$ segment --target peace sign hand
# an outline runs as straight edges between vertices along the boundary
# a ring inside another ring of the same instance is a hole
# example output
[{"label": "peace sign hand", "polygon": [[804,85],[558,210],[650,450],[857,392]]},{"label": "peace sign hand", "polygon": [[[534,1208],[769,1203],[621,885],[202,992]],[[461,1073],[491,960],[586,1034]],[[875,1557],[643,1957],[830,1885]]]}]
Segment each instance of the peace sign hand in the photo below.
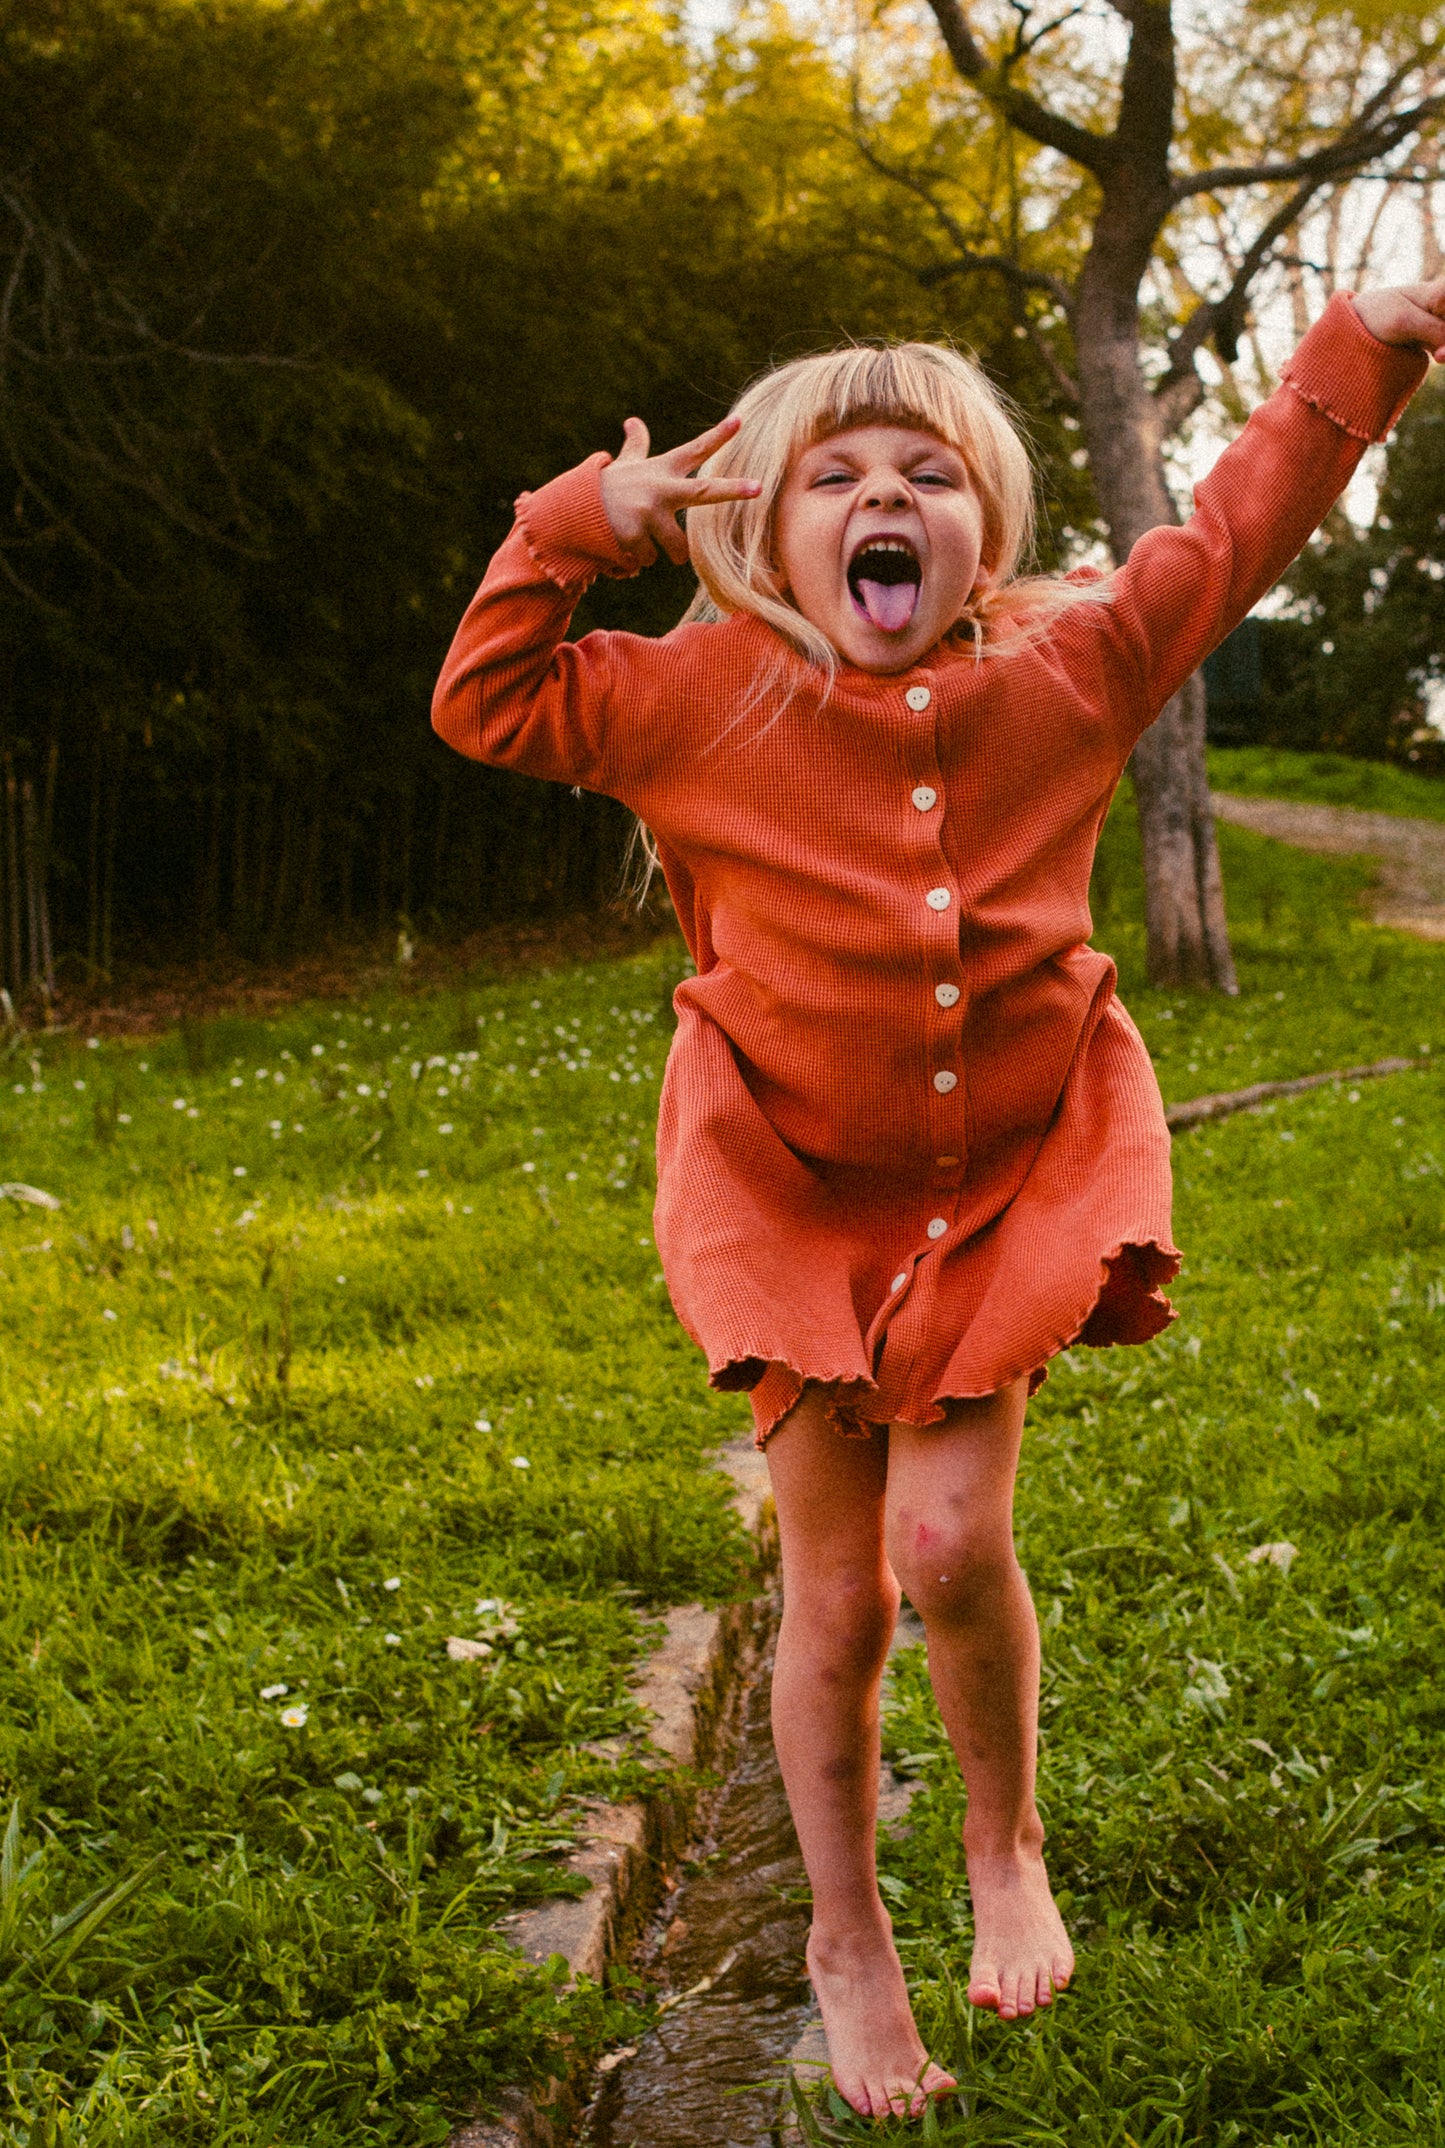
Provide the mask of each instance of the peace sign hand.
[{"label": "peace sign hand", "polygon": [[602,501],[617,542],[642,565],[652,564],[660,547],[675,564],[685,564],[689,557],[686,533],[677,519],[680,510],[758,496],[762,486],[754,480],[699,478],[694,473],[703,462],[737,432],[739,420],[731,416],[688,443],[655,457],[649,454],[650,434],[642,420],[632,416],[624,422],[625,441],[615,460],[601,473]]}]

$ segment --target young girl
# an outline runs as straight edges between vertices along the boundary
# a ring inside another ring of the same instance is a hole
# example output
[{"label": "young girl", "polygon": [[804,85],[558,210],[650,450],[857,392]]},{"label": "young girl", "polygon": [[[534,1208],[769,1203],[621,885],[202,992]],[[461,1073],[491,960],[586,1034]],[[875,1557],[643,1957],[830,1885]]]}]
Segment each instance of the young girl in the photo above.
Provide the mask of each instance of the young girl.
[{"label": "young girl", "polygon": [[[517,521],[462,622],[436,692],[435,727],[466,755],[618,797],[651,829],[697,973],[682,984],[661,1106],[656,1237],[674,1303],[721,1390],[748,1390],[770,1464],[783,1546],[784,1608],[772,1694],[775,1739],[813,1894],[809,1960],[839,2092],[862,2114],[914,2113],[954,2085],[920,2043],[874,1872],[880,1678],[902,1588],[926,1625],[932,1685],[968,1790],[965,1850],[976,1927],[969,1998],[1011,2020],[1046,2004],[1070,1979],[1074,1957],[1047,1884],[1034,1791],[1040,1642],[1012,1537],[1012,1496],[1027,1397],[1065,1345],[1144,1342],[1172,1319],[1169,1139],[1147,1050],[1114,994],[1114,965],[1089,947],[1088,881],[1098,831],[1133,744],[1166,701],[1281,573],[1445,347],[1445,282],[1332,301],[1266,402],[1200,488],[1190,522],[1149,532],[1111,578],[1013,579],[1030,527],[1030,467],[1002,406],[978,368],[942,344],[848,349],[791,363],[755,382],[720,426],[658,457],[636,418],[616,459],[601,453],[517,503]],[[632,576],[659,551],[694,564],[706,602],[660,641],[614,632],[564,641],[572,606],[597,575]]]}]

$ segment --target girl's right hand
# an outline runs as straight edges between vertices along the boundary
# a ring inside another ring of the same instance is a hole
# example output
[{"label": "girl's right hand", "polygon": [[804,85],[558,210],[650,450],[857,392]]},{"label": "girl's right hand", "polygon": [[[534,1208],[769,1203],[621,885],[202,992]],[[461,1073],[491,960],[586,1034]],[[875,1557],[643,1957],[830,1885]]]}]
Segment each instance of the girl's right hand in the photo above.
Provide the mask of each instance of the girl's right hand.
[{"label": "girl's right hand", "polygon": [[663,454],[651,457],[649,428],[635,416],[624,423],[625,442],[616,459],[601,472],[603,506],[618,543],[643,566],[653,563],[660,547],[675,564],[685,564],[689,557],[686,533],[677,519],[680,510],[758,496],[762,486],[755,480],[699,478],[693,474],[704,461],[737,432],[739,421],[731,416],[693,440]]}]

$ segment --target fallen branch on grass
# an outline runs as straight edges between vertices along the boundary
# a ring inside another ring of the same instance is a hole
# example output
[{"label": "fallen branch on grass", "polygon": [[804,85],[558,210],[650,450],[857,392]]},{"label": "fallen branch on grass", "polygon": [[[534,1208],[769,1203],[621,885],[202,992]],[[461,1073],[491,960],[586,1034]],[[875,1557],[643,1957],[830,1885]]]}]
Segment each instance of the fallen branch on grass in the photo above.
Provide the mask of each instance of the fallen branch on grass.
[{"label": "fallen branch on grass", "polygon": [[1176,1132],[1193,1125],[1221,1118],[1239,1111],[1254,1109],[1270,1099],[1298,1094],[1327,1085],[1386,1076],[1429,1066],[1426,1060],[1394,1057],[1366,1066],[1309,1075],[1289,1080],[1258,1083],[1240,1090],[1208,1095],[1166,1107],[1165,1118],[1170,1130]]}]

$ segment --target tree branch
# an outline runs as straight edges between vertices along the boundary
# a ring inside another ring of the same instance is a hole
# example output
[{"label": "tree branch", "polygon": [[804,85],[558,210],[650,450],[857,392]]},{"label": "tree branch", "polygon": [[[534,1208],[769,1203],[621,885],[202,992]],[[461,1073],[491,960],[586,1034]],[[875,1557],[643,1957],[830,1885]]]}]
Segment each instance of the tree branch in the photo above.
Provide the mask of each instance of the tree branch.
[{"label": "tree branch", "polygon": [[905,167],[895,167],[879,155],[859,129],[853,135],[854,148],[879,175],[915,194],[930,208],[957,252],[953,260],[929,265],[914,271],[922,287],[930,288],[954,275],[986,269],[997,272],[1018,288],[1043,291],[1068,312],[1073,302],[1069,285],[1048,272],[1026,268],[1005,254],[981,254],[970,242],[961,224],[925,180]]},{"label": "tree branch", "polygon": [[1113,162],[1112,138],[1099,135],[1046,108],[1035,97],[1011,84],[1006,70],[992,65],[973,35],[960,0],[928,0],[955,69],[1007,121],[1043,146],[1052,148],[1102,179]]},{"label": "tree branch", "polygon": [[1216,192],[1249,185],[1281,183],[1316,175],[1336,178],[1354,166],[1375,160],[1445,111],[1445,98],[1437,93],[1383,119],[1376,118],[1404,77],[1436,54],[1434,50],[1399,68],[1336,138],[1319,149],[1289,160],[1248,165],[1224,165],[1174,179],[1170,188],[1176,203],[1202,192]]},{"label": "tree branch", "polygon": [[1218,299],[1201,302],[1169,348],[1169,367],[1153,391],[1165,432],[1173,432],[1197,404],[1203,389],[1194,368],[1195,356],[1206,340],[1213,339],[1224,362],[1232,363],[1237,355],[1249,287],[1280,238],[1294,226],[1315,195],[1329,181],[1323,176],[1306,180],[1265,222],[1245,253],[1227,291]]}]

